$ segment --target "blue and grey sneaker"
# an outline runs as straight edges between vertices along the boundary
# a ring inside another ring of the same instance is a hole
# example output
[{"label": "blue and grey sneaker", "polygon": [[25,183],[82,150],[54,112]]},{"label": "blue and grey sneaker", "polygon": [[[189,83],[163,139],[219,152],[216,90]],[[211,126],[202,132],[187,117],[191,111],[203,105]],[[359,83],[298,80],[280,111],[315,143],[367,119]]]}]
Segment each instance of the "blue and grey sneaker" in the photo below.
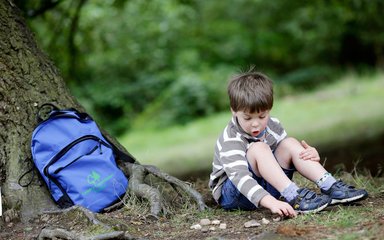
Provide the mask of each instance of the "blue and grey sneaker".
[{"label": "blue and grey sneaker", "polygon": [[327,190],[321,190],[322,193],[328,195],[332,200],[330,204],[333,205],[333,204],[342,203],[349,203],[357,201],[362,200],[368,197],[368,194],[366,190],[362,189],[355,189],[355,187],[347,184],[340,180],[336,182]]},{"label": "blue and grey sneaker", "polygon": [[298,196],[290,202],[289,203],[294,209],[295,210],[300,213],[313,213],[318,212],[322,210],[326,207],[327,207],[331,200],[330,196],[320,194],[316,194],[315,192],[310,190],[306,188],[302,188],[298,190],[297,189],[298,195]]}]

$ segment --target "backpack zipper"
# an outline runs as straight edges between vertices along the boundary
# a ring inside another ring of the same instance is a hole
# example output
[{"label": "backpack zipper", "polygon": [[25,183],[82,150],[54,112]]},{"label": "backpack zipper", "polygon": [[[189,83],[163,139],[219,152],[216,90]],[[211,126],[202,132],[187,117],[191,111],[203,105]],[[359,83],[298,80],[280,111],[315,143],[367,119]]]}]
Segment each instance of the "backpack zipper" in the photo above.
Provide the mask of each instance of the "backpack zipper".
[{"label": "backpack zipper", "polygon": [[45,166],[44,170],[44,174],[47,176],[49,175],[48,170],[48,168],[56,162],[62,157],[73,147],[79,143],[86,140],[94,140],[98,142],[99,142],[101,149],[101,144],[105,145],[106,147],[111,148],[111,146],[107,143],[98,137],[93,135],[86,135],[77,139],[69,144],[56,154],[49,163]]},{"label": "backpack zipper", "polygon": [[[84,156],[86,156],[92,154],[96,149],[101,148],[101,146],[100,141],[96,146],[87,153],[79,156],[66,165],[61,167],[60,167],[53,172],[53,174],[56,174],[63,169],[69,166]],[[101,152],[100,154],[102,154]]]},{"label": "backpack zipper", "polygon": [[[56,162],[69,151],[72,147],[81,142],[87,140],[95,140],[100,143],[99,144],[100,149],[101,148],[101,144],[107,146],[105,147],[111,148],[111,146],[107,143],[98,137],[93,135],[86,135],[77,139],[69,144],[56,154],[49,163],[45,166],[44,171],[43,171],[45,176],[57,186],[63,194],[64,195],[69,199],[71,199],[70,198],[64,189],[58,181],[58,180],[54,178],[49,174],[48,170],[50,166],[54,164]],[[51,188],[50,185],[49,188]]]}]

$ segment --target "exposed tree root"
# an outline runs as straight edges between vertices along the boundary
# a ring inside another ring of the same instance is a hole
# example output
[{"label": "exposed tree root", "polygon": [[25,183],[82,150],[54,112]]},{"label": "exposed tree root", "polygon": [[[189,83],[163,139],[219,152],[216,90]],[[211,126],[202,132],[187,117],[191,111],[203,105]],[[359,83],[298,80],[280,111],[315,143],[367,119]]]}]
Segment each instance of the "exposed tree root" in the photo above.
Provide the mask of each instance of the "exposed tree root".
[{"label": "exposed tree root", "polygon": [[73,233],[63,229],[58,228],[56,229],[42,229],[38,237],[38,240],[51,239],[59,238],[66,239],[76,239],[78,236],[78,234]]},{"label": "exposed tree root", "polygon": [[164,214],[166,211],[163,204],[162,197],[160,192],[158,189],[148,185],[148,184],[144,183],[145,178],[148,173],[144,167],[142,165],[134,164],[132,167],[132,174],[130,178],[129,185],[129,189],[137,196],[143,198],[148,199],[150,203],[150,211],[152,215],[157,216],[163,210]]},{"label": "exposed tree root", "polygon": [[46,211],[43,213],[48,214],[60,214],[72,212],[76,212],[74,211],[81,212],[87,218],[89,222],[95,225],[99,225],[108,229],[111,228],[98,220],[95,213],[81,206],[77,205],[61,210],[53,211]]},{"label": "exposed tree root", "polygon": [[86,229],[82,229],[82,232],[74,230],[70,231],[63,228],[52,228],[54,229],[46,228],[42,229],[38,237],[39,240],[48,239],[63,239],[86,240],[90,239],[94,240],[115,239],[135,239],[125,231],[116,231],[109,225],[101,221],[97,218],[97,214],[92,212],[87,209],[80,206],[74,206],[63,210],[53,211],[44,212],[44,214],[69,214],[68,218],[75,222],[74,217],[70,216],[80,216],[80,221],[89,223],[91,229],[96,227],[94,226],[99,227],[96,234]]},{"label": "exposed tree root", "polygon": [[200,212],[208,208],[204,202],[202,196],[195,190],[186,183],[164,172],[160,171],[157,167],[150,165],[144,165],[128,163],[124,162],[122,167],[120,168],[124,171],[125,175],[130,176],[129,183],[129,187],[127,193],[124,197],[122,201],[104,210],[110,211],[119,207],[124,203],[126,199],[129,196],[128,191],[139,197],[146,199],[150,202],[151,209],[150,211],[152,216],[157,217],[162,211],[165,215],[167,213],[163,201],[162,196],[158,189],[149,185],[150,184],[145,183],[145,179],[148,174],[151,174],[168,183],[177,191],[182,198],[187,196],[192,198],[198,205]]},{"label": "exposed tree root", "polygon": [[199,208],[200,212],[208,208],[206,204],[205,204],[201,195],[201,194],[191,187],[186,183],[164,172],[160,171],[157,167],[150,165],[145,165],[146,170],[150,173],[166,181],[171,184],[172,187],[183,197],[184,197],[184,195],[180,190],[184,191],[187,195],[187,196],[192,197],[197,204]]},{"label": "exposed tree root", "polygon": [[[120,164],[120,167],[126,176],[130,176],[129,181],[129,186],[125,195],[119,202],[105,209],[106,212],[111,211],[123,206],[127,202],[127,198],[132,194],[141,198],[148,200],[150,204],[150,214],[146,217],[150,217],[157,220],[160,213],[167,214],[167,209],[165,205],[163,197],[157,186],[152,186],[156,184],[146,183],[146,177],[151,175],[170,185],[174,191],[176,191],[180,199],[191,198],[196,202],[199,210],[202,211],[208,208],[204,202],[202,196],[187,183],[159,170],[159,169],[153,166],[143,165],[136,163],[129,163],[125,162]],[[56,211],[44,212],[47,214],[80,214],[89,221],[85,221],[92,225],[99,227],[98,235],[97,235],[85,230],[85,235],[79,232],[66,230],[61,227],[52,229],[46,228],[42,229],[38,238],[39,240],[46,239],[76,239],[80,240],[97,239],[133,239],[131,235],[124,231],[116,231],[110,226],[97,218],[97,214],[92,212],[87,209],[80,206],[74,206],[67,209]]]},{"label": "exposed tree root", "polygon": [[55,229],[42,229],[38,237],[38,240],[51,239],[61,239],[82,240],[96,240],[117,239],[135,239],[130,236],[130,235],[123,231],[117,231],[106,233],[101,234],[94,236],[88,236],[90,237],[79,235],[79,233],[68,231],[64,229],[57,228]]}]

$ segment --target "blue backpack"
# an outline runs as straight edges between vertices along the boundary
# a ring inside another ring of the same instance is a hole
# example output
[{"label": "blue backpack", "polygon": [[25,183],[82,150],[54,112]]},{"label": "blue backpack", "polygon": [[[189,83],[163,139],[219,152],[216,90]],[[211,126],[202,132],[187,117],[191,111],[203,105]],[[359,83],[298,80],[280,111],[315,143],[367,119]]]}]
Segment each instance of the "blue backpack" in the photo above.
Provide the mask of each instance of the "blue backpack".
[{"label": "blue backpack", "polygon": [[[135,162],[134,158],[118,150],[115,146],[105,139],[94,120],[87,113],[81,113],[74,109],[69,109],[61,110],[51,104],[43,104],[40,108],[38,114],[38,125],[35,129],[32,135],[31,149],[33,161],[40,174],[44,180],[53,198],[58,205],[63,208],[69,207],[75,205],[80,205],[94,212],[98,212],[118,201],[125,194],[128,184],[128,180],[124,174],[117,166],[115,160],[115,156],[130,162]],[[40,116],[40,111],[48,105],[52,108],[47,118],[44,121]]]}]

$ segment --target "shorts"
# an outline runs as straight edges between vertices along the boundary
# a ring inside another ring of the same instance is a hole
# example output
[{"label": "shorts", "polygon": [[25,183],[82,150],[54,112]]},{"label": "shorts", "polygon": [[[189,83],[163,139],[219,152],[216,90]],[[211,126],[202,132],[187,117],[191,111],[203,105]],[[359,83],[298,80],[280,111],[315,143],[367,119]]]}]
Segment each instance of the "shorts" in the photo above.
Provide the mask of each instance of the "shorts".
[{"label": "shorts", "polygon": [[[242,210],[255,210],[257,207],[245,197],[228,178],[223,184],[221,192],[221,196],[219,200],[219,203],[224,209],[229,210],[241,209]],[[281,196],[280,192],[278,191],[264,179],[261,177],[256,176],[248,163],[248,168],[252,174],[252,177],[268,192],[277,199]],[[285,169],[281,168],[289,179],[292,179],[293,173],[297,170],[293,168],[291,169]]]}]

